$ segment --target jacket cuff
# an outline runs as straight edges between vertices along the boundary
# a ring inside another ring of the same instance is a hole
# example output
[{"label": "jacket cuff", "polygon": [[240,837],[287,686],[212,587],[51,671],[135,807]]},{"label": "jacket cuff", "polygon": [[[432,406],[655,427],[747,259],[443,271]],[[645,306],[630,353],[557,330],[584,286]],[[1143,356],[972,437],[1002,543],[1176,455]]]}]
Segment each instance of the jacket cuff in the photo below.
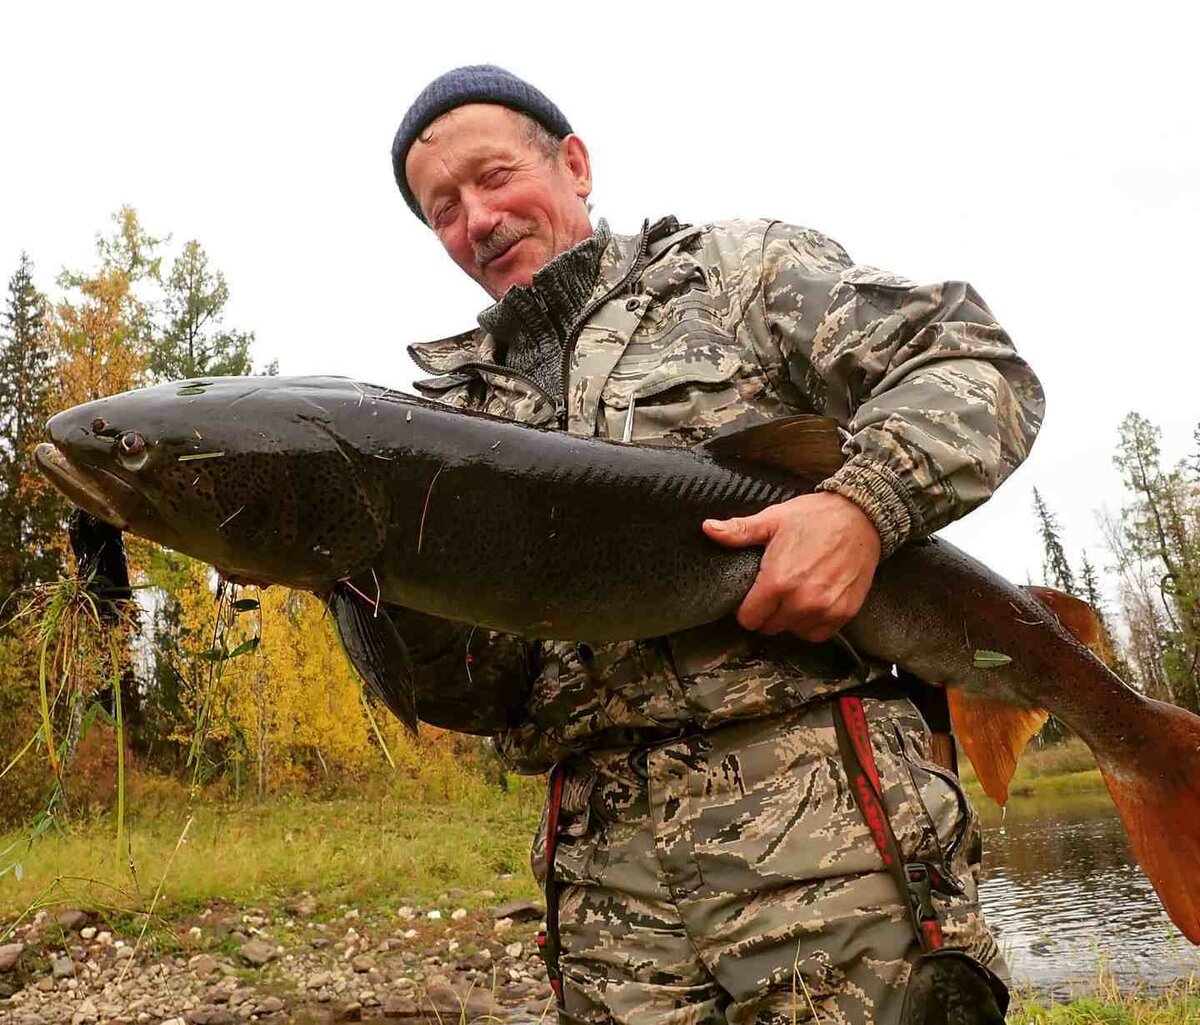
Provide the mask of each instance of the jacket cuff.
[{"label": "jacket cuff", "polygon": [[892,471],[881,465],[864,460],[859,456],[849,461],[834,475],[818,485],[817,490],[835,493],[853,502],[869,517],[879,534],[881,542],[881,560],[885,559],[910,538],[919,532],[921,527],[920,512],[907,493],[901,481]]}]

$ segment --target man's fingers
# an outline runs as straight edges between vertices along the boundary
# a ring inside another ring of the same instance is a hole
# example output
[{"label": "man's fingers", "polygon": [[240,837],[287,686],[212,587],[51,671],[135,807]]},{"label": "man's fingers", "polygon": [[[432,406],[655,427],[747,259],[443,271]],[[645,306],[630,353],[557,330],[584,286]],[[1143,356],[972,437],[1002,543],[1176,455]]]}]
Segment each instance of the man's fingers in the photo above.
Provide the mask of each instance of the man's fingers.
[{"label": "man's fingers", "polygon": [[767,544],[777,531],[777,520],[765,512],[746,517],[736,517],[725,520],[708,519],[703,522],[702,527],[709,538],[729,547],[743,547]]},{"label": "man's fingers", "polygon": [[780,596],[777,591],[756,581],[747,594],[737,612],[737,621],[742,628],[749,630],[759,630],[766,621],[774,615],[779,607]]}]

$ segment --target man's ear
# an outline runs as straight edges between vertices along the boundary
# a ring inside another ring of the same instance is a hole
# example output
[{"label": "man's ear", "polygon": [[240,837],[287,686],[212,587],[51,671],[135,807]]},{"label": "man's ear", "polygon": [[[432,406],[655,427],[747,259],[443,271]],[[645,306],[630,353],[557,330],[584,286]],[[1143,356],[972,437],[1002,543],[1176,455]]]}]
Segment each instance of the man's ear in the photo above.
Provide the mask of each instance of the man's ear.
[{"label": "man's ear", "polygon": [[592,178],[589,152],[584,142],[578,135],[570,134],[561,140],[559,148],[559,161],[571,179],[575,194],[586,200],[592,190]]}]

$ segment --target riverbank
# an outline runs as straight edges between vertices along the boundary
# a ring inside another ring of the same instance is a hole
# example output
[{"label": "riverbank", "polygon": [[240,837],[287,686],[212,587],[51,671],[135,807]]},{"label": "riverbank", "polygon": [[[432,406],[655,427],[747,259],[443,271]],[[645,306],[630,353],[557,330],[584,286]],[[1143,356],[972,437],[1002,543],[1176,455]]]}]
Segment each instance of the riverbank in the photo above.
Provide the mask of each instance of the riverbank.
[{"label": "riverbank", "polygon": [[[31,849],[19,833],[0,841],[0,851],[17,842],[0,867],[18,857],[21,868],[0,878],[0,1022],[16,1025],[89,1025],[111,1021],[144,1025],[232,1025],[240,1021],[295,1022],[316,1025],[346,1020],[487,1021],[519,1025],[554,1020],[547,981],[533,942],[543,911],[528,865],[528,844],[541,809],[542,781],[509,777],[507,792],[471,773],[436,772],[428,765],[411,777],[373,778],[355,786],[353,796],[279,798],[259,804],[191,793],[169,780],[135,774],[128,792],[128,834],[117,853],[113,818],[100,817],[43,835]],[[1009,1020],[1020,1025],[1172,1025],[1200,1021],[1200,992],[1182,982],[1157,995],[1122,992],[1101,974],[1086,999],[1053,1002],[1035,992],[1019,993]],[[1030,777],[1036,787],[1087,772],[1070,747],[1033,753]]]},{"label": "riverbank", "polygon": [[1009,1025],[1194,1025],[1200,1021],[1200,984],[1195,979],[1182,981],[1162,993],[1153,995],[1140,992],[1122,993],[1104,976],[1100,976],[1092,987],[1093,995],[1066,1002],[1047,1002],[1033,994],[1017,994],[1008,1017]]},{"label": "riverbank", "polygon": [[[1021,758],[1009,789],[1010,797],[1040,797],[1067,794],[1105,793],[1106,788],[1093,756],[1085,744],[1077,738],[1072,737],[1055,745],[1041,746],[1034,740]],[[961,780],[974,800],[986,799],[970,761],[960,755]]]}]

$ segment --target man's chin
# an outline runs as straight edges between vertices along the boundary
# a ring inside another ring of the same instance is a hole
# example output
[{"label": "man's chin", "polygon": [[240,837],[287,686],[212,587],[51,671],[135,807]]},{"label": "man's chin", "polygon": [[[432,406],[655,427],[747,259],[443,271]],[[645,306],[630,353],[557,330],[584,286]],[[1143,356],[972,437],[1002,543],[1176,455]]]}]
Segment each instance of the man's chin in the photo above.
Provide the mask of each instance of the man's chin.
[{"label": "man's chin", "polygon": [[513,286],[529,287],[535,274],[548,261],[541,257],[540,247],[529,244],[522,240],[484,268],[483,284],[485,288],[494,298],[498,299]]}]

